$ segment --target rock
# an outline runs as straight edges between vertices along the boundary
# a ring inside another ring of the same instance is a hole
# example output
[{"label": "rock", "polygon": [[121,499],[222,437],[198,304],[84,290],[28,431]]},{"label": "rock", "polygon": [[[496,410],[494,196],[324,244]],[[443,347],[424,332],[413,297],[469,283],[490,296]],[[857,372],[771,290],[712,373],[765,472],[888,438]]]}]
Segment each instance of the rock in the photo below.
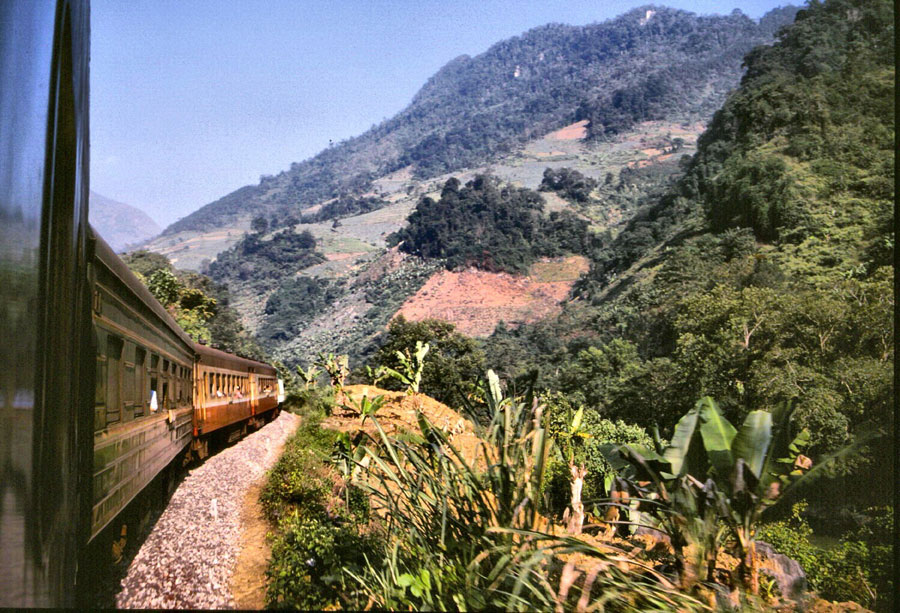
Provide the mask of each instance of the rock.
[{"label": "rock", "polygon": [[808,584],[805,572],[797,561],[775,551],[771,545],[763,541],[756,541],[756,548],[759,558],[759,570],[761,574],[765,573],[774,578],[784,599],[798,601],[804,598],[808,590]]}]

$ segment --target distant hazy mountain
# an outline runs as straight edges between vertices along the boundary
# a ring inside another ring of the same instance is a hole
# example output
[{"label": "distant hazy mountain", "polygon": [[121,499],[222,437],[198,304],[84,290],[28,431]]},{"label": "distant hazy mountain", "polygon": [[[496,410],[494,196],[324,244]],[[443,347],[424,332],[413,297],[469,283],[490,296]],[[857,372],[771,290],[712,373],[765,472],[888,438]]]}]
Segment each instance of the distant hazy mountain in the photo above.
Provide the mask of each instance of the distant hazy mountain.
[{"label": "distant hazy mountain", "polygon": [[242,187],[165,228],[165,234],[223,228],[262,213],[274,227],[285,226],[300,217],[300,210],[333,198],[362,196],[371,190],[373,180],[404,168],[420,179],[485,164],[527,142],[580,119],[589,120],[590,137],[603,139],[642,121],[660,119],[707,120],[741,79],[743,56],[756,45],[772,43],[776,29],[792,21],[797,8],[776,9],[757,22],[737,10],[726,16],[707,16],[656,6],[646,6],[605,22],[582,26],[546,25],[497,43],[477,57],[461,56],[449,62],[425,83],[406,109],[363,134],[329,148],[275,176],[264,177],[259,185]]},{"label": "distant hazy mountain", "polygon": [[161,230],[160,226],[144,212],[133,206],[113,200],[91,191],[89,206],[89,219],[91,224],[116,252],[123,251],[128,247],[135,245],[159,234]]}]

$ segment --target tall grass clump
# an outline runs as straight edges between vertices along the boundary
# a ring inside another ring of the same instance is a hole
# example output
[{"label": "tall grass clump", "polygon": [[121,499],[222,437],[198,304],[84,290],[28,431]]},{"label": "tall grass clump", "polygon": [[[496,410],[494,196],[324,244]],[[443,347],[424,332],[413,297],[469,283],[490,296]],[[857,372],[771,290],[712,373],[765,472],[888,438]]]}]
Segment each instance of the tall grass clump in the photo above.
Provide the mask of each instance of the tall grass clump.
[{"label": "tall grass clump", "polygon": [[530,394],[518,399],[502,397],[498,377],[489,371],[484,394],[491,420],[474,458],[465,458],[444,431],[434,427],[422,413],[416,414],[421,437],[404,436],[402,441],[387,435],[375,415],[371,418],[377,433],[346,454],[358,468],[356,482],[369,497],[372,513],[382,519],[387,538],[382,552],[368,557],[359,572],[347,571],[375,609],[528,610],[579,609],[608,610],[688,610],[699,606],[695,601],[670,589],[665,579],[648,569],[626,564],[611,546],[600,550],[572,537],[553,535],[548,520],[539,513],[538,501],[551,444],[543,423],[542,407]]}]

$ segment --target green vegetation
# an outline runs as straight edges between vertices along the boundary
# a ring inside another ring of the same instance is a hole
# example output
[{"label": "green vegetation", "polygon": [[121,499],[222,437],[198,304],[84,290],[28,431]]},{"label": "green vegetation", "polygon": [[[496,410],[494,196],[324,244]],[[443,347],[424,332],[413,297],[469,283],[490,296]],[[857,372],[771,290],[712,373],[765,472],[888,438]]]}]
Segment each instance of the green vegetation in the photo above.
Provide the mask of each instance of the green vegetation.
[{"label": "green vegetation", "polygon": [[[804,565],[813,588],[826,598],[852,599],[881,611],[891,610],[891,499],[893,439],[873,433],[872,424],[889,433],[893,426],[893,272],[894,50],[892,7],[884,0],[811,1],[776,45],[751,51],[742,86],[729,97],[698,144],[696,157],[622,171],[599,184],[570,169],[548,170],[542,189],[555,192],[607,231],[596,236],[574,215],[544,217],[540,195],[482,175],[465,185],[447,180],[438,201],[425,197],[395,240],[430,264],[521,271],[539,256],[573,251],[591,257],[591,268],[558,318],[512,329],[503,325],[482,345],[457,333],[449,323],[393,321],[376,346],[368,343],[402,300],[386,274],[363,288],[375,314],[345,337],[351,361],[379,374],[390,368],[406,377],[385,383],[398,389],[421,377],[417,389],[456,408],[472,408],[485,437],[477,458],[463,458],[450,436],[419,416],[418,433],[403,428],[390,437],[381,427],[375,399],[354,408],[377,434],[340,439],[336,470],[389,518],[381,540],[319,605],[363,597],[380,608],[546,608],[596,602],[600,591],[622,608],[676,608],[674,598],[709,597],[715,585],[742,586],[742,603],[752,609],[777,596],[773,582],[760,574],[757,542],[764,540]],[[601,139],[678,103],[678,74],[664,67],[601,95],[582,99],[594,136]],[[418,157],[404,157],[421,176],[498,149],[476,116],[470,116],[466,135],[431,135],[417,145]],[[541,516],[565,523],[569,533],[598,532],[638,548],[637,525],[667,534],[673,551],[634,554],[645,565],[643,578],[607,565],[611,558],[577,538],[553,536]],[[312,314],[327,287],[298,284],[287,301]],[[559,557],[576,551],[607,569],[589,582]],[[464,77],[467,59],[443,70],[416,103]],[[502,398],[498,377],[478,377],[487,363],[501,365],[510,398]],[[787,518],[787,509],[807,495],[798,485],[814,476],[817,490]],[[659,29],[677,22],[672,12],[660,11]],[[427,345],[428,357],[415,368],[413,354]],[[321,400],[308,386],[301,396],[313,404]],[[838,544],[826,550],[815,545],[824,536]],[[663,588],[667,581],[679,585],[684,595]],[[706,44],[701,36],[684,44]]]},{"label": "green vegetation", "polygon": [[219,254],[215,262],[209,265],[209,275],[218,282],[223,283],[233,282],[263,287],[272,281],[283,279],[303,268],[325,261],[325,257],[315,251],[316,239],[307,231],[296,233],[290,228],[272,234],[271,239],[265,240],[256,234],[247,234],[231,248]]},{"label": "green vegetation", "polygon": [[548,461],[547,473],[542,492],[545,505],[541,511],[560,521],[567,509],[571,509],[572,466],[581,467],[583,483],[582,498],[587,509],[595,516],[602,516],[601,509],[606,501],[614,480],[619,474],[606,458],[605,445],[614,444],[631,444],[643,447],[652,446],[652,439],[645,429],[621,420],[613,421],[601,418],[597,411],[587,410],[581,405],[576,408],[565,393],[544,391],[539,395],[539,399],[545,406],[548,434],[554,442],[556,451]]},{"label": "green vegetation", "polygon": [[[564,393],[607,419],[621,418],[649,429],[655,424],[668,434],[694,398],[710,395],[717,398],[725,416],[736,423],[760,408],[769,409],[796,397],[798,425],[810,429],[810,456],[832,452],[855,439],[863,422],[893,424],[893,270],[890,266],[893,246],[893,97],[886,88],[893,82],[891,9],[885,2],[863,4],[840,1],[811,4],[796,27],[786,30],[781,42],[748,55],[748,74],[705,133],[686,175],[664,198],[646,204],[614,239],[606,243],[576,291],[581,301],[571,304],[558,320],[498,332],[485,344],[489,362],[506,364],[504,375],[524,381],[538,372],[541,385]],[[865,455],[836,469],[832,479],[822,483],[808,513],[816,529],[839,533],[842,529],[832,510],[885,504],[884,490],[868,484],[894,482],[891,467],[880,458],[892,456],[892,441],[887,437],[871,442]],[[866,101],[859,100],[858,83],[868,92]]]},{"label": "green vegetation", "polygon": [[123,255],[123,260],[150,291],[173,316],[178,324],[196,341],[205,342],[214,347],[254,359],[263,359],[263,353],[256,341],[244,329],[235,310],[230,306],[227,288],[214,282],[207,276],[192,272],[176,271],[165,256],[144,250],[140,250]]},{"label": "green vegetation", "polygon": [[546,521],[538,514],[537,501],[551,444],[542,425],[541,407],[524,399],[503,398],[497,377],[489,371],[484,392],[491,420],[478,455],[484,458],[483,466],[463,456],[441,430],[432,426],[422,414],[417,415],[421,439],[413,441],[388,437],[375,417],[377,435],[354,455],[368,466],[367,477],[359,481],[375,507],[383,510],[390,519],[383,554],[369,562],[355,580],[377,608],[391,609],[516,610],[550,609],[556,606],[573,606],[580,598],[588,602],[604,603],[610,611],[694,607],[700,604],[665,588],[653,578],[645,579],[611,565],[604,573],[582,582],[559,566],[558,557],[576,553],[603,565],[614,557],[576,539],[555,537],[542,531]]},{"label": "green vegetation", "polygon": [[332,304],[347,291],[341,282],[309,277],[298,277],[281,282],[268,299],[265,308],[266,318],[257,335],[265,343],[283,341],[293,337],[312,319],[328,306]]},{"label": "green vegetation", "polygon": [[590,200],[591,193],[598,185],[597,181],[585,176],[578,171],[568,168],[553,169],[547,168],[544,173],[539,191],[552,191],[557,193],[562,197],[572,201],[584,203]]},{"label": "green vegetation", "polygon": [[369,507],[367,499],[357,488],[344,482],[330,459],[339,439],[337,432],[319,428],[320,414],[309,404],[299,408],[304,414],[304,423],[287,443],[283,454],[270,473],[260,499],[265,515],[277,527],[271,536],[272,560],[267,573],[266,605],[273,608],[321,609],[336,605],[360,610],[366,603],[348,581],[350,573],[358,572],[375,551],[381,539],[369,529]]},{"label": "green vegetation", "polygon": [[319,210],[312,214],[303,216],[300,223],[317,223],[365,213],[377,210],[388,206],[388,202],[381,198],[373,197],[369,196],[365,197],[347,197],[345,196],[326,203]]},{"label": "green vegetation", "polygon": [[[473,384],[485,369],[484,353],[478,347],[474,340],[456,332],[453,325],[439,320],[408,321],[401,315],[391,321],[380,346],[367,365],[373,374],[385,369],[404,371],[401,357],[414,353],[424,344],[429,347],[427,359],[419,372],[420,380],[418,390],[452,407],[464,407],[474,389]],[[396,379],[386,379],[381,384],[387,389],[402,389],[403,381]]]},{"label": "green vegetation", "polygon": [[768,542],[778,551],[798,561],[806,573],[811,587],[827,600],[838,602],[855,601],[866,607],[881,611],[893,611],[893,566],[892,561],[893,507],[871,507],[859,515],[857,527],[844,535],[835,547],[823,548],[812,544],[813,530],[803,515],[808,503],[798,503],[793,506],[790,518],[761,526],[757,534],[757,540]]},{"label": "green vegetation", "polygon": [[428,258],[441,258],[448,269],[473,266],[492,271],[524,272],[538,257],[588,252],[593,242],[586,222],[569,212],[553,213],[548,219],[543,216],[543,199],[535,191],[501,184],[497,177],[479,175],[462,187],[455,177],[445,182],[439,202],[424,196],[408,219],[410,224],[393,235],[390,240],[405,252]]}]

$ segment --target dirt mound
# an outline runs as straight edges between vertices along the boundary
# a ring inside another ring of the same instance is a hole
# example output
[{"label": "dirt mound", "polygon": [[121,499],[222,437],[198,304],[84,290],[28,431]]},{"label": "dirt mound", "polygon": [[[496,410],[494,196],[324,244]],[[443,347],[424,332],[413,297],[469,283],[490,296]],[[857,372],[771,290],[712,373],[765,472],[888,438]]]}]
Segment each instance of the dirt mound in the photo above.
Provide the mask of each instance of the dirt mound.
[{"label": "dirt mound", "polygon": [[459,272],[441,271],[432,276],[420,290],[406,301],[397,313],[412,321],[433,318],[453,323],[461,333],[476,337],[488,337],[501,320],[512,327],[537,321],[558,314],[574,283],[588,268],[588,261],[579,255],[555,260],[545,260],[534,265],[530,274],[525,277],[502,273],[491,273],[474,269]]},{"label": "dirt mound", "polygon": [[367,419],[365,424],[361,425],[358,413],[339,405],[359,405],[360,399],[364,395],[371,399],[380,395],[384,396],[385,403],[377,413],[378,420],[385,433],[394,437],[407,433],[418,434],[419,430],[416,414],[419,410],[425,415],[433,426],[446,432],[451,443],[469,462],[474,462],[478,456],[476,452],[480,440],[476,434],[472,422],[451,408],[423,394],[409,395],[403,392],[388,391],[374,386],[356,385],[343,387],[344,398],[339,400],[332,415],[323,420],[322,427],[349,432],[364,431],[377,438],[377,430],[373,422]]}]

